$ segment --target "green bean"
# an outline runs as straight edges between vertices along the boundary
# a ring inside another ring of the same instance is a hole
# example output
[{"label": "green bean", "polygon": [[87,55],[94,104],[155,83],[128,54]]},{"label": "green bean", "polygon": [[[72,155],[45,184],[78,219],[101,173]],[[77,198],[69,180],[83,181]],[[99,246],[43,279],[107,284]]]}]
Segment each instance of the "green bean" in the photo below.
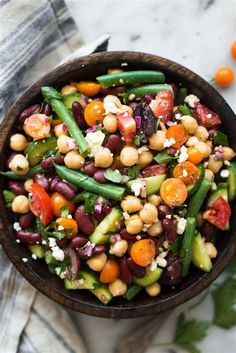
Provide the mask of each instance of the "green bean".
[{"label": "green bean", "polygon": [[72,170],[66,167],[54,164],[57,174],[63,179],[86,190],[105,197],[108,198],[116,200],[122,200],[123,196],[125,192],[125,188],[108,183],[102,184],[87,175],[77,171]]},{"label": "green bean", "polygon": [[183,87],[181,88],[180,88],[178,93],[177,100],[177,105],[184,104],[184,100],[187,95],[187,88]]},{"label": "green bean", "polygon": [[188,217],[187,220],[185,231],[183,237],[183,239],[181,251],[183,257],[182,258],[182,275],[183,277],[187,276],[192,258],[193,247],[193,243],[195,234],[196,221],[194,217]]},{"label": "green bean", "polygon": [[140,84],[147,83],[164,83],[165,81],[165,77],[163,73],[159,71],[145,70],[139,70],[141,71],[136,71],[120,72],[104,75],[97,77],[97,79],[101,85],[105,88],[122,85]]},{"label": "green bean", "polygon": [[131,300],[142,290],[142,287],[139,286],[135,284],[131,284],[128,289],[124,296],[124,298],[125,298],[130,301]]},{"label": "green bean", "polygon": [[188,209],[187,216],[190,217],[196,217],[202,205],[205,198],[206,198],[207,194],[210,189],[212,185],[212,181],[211,181],[207,179],[203,179],[203,180],[199,188],[196,192],[191,198],[188,205]]},{"label": "green bean", "polygon": [[39,173],[43,173],[46,171],[40,166],[42,165],[37,165],[33,167],[29,170],[29,172],[24,175],[18,175],[12,171],[0,172],[0,176],[1,175],[10,179],[17,180],[26,180],[33,177],[35,174]]},{"label": "green bean", "polygon": [[[82,156],[86,156],[89,154],[90,150],[89,146],[83,134],[72,115],[60,99],[53,98],[55,97],[55,91],[57,92],[54,88],[48,87],[43,87],[41,88],[42,94],[50,104],[51,105],[53,110],[58,116],[67,126],[69,132],[71,136],[75,141],[77,145]],[[52,90],[52,94],[50,99],[50,90]]]},{"label": "green bean", "polygon": [[124,103],[127,104],[130,100],[131,97],[138,98],[140,98],[147,94],[147,95],[151,95],[154,96],[159,92],[165,90],[169,90],[173,91],[171,86],[167,84],[149,84],[151,85],[146,85],[129,89],[125,93],[121,94],[123,97]]}]

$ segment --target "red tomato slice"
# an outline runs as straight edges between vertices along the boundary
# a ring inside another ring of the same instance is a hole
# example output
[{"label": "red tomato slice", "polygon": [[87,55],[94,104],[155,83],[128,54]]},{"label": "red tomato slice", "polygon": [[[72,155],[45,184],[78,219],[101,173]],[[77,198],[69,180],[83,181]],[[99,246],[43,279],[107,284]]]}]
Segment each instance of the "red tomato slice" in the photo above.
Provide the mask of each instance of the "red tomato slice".
[{"label": "red tomato slice", "polygon": [[158,164],[160,165],[155,165],[149,166],[144,169],[143,169],[141,173],[143,177],[147,177],[159,175],[168,173],[167,172],[167,164]]},{"label": "red tomato slice", "polygon": [[153,100],[150,104],[150,106],[154,114],[155,118],[161,118],[161,121],[166,124],[171,118],[173,113],[174,101],[174,97],[172,91],[164,90],[165,91],[161,91],[156,95],[155,100]]},{"label": "red tomato slice", "polygon": [[203,217],[205,219],[212,224],[218,228],[222,230],[224,230],[226,227],[229,221],[231,213],[231,209],[229,203],[221,196],[213,203],[210,209],[204,212]]},{"label": "red tomato slice", "polygon": [[51,221],[53,216],[51,203],[48,195],[44,189],[36,183],[33,183],[30,188],[30,192],[32,195],[30,199],[30,208],[34,215],[38,217],[40,217],[40,219],[44,225],[47,225]]},{"label": "red tomato slice", "polygon": [[118,115],[117,116],[118,124],[118,128],[123,136],[127,145],[131,144],[136,133],[136,123],[132,116],[131,116],[129,112],[125,112]]},{"label": "red tomato slice", "polygon": [[202,125],[207,128],[209,128],[217,126],[221,124],[221,120],[218,114],[217,114],[206,107],[202,104],[201,103],[197,103],[194,108],[194,114],[200,125]]}]

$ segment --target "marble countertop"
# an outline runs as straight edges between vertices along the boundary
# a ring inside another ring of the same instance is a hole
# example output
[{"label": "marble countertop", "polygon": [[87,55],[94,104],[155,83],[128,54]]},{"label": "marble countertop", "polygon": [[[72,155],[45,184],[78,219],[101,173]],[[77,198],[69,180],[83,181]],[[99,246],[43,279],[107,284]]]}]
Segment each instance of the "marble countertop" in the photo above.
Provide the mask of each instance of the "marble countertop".
[{"label": "marble countertop", "polygon": [[[171,0],[141,1],[131,0],[127,1],[123,0],[92,1],[88,0],[65,0],[79,27],[86,44],[107,32],[111,35],[109,50],[136,50],[156,54],[173,60],[191,69],[208,80],[212,78],[216,69],[223,64],[236,68],[236,62],[231,59],[229,49],[231,42],[236,39],[236,0]],[[118,341],[146,319],[120,320],[114,320],[95,318],[79,314],[73,314],[73,318],[77,322],[79,330],[83,335],[88,346],[89,353],[112,353]],[[236,343],[229,332],[223,333],[216,328],[211,334],[211,341],[202,345],[205,353],[220,352],[231,353],[236,351]],[[219,90],[236,112],[236,83],[229,89]],[[168,332],[173,330],[171,318],[161,331],[162,336],[168,336]],[[209,314],[212,309],[210,304],[206,302],[200,310]],[[152,348],[147,353],[167,352],[167,350],[160,350]],[[224,341],[227,336],[229,343],[228,347],[224,347]]]}]

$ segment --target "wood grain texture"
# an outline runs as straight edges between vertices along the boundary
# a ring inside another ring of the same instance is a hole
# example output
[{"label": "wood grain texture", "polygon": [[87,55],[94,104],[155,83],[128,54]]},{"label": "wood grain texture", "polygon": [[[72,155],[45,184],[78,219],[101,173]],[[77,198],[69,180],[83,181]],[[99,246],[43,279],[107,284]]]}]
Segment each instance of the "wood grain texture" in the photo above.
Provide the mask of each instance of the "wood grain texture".
[{"label": "wood grain texture", "polygon": [[[160,296],[156,298],[147,297],[144,293],[139,295],[130,303],[120,298],[115,298],[110,305],[106,307],[100,303],[88,291],[66,291],[63,287],[63,282],[55,276],[49,273],[43,261],[36,261],[32,260],[26,247],[22,244],[16,244],[10,213],[4,206],[2,192],[6,181],[1,176],[0,189],[0,209],[3,228],[0,227],[0,241],[11,261],[27,280],[40,291],[57,302],[74,310],[97,316],[127,318],[156,314],[174,307],[190,299],[199,293],[211,283],[223,270],[235,252],[236,217],[232,217],[231,229],[229,233],[224,233],[218,246],[219,254],[215,262],[213,270],[209,274],[204,274],[197,270],[192,271],[191,275],[187,278],[173,290],[165,288]],[[109,68],[117,68],[123,63],[128,63],[127,70],[148,69],[156,69],[161,70],[166,74],[167,82],[181,82],[189,88],[191,92],[199,96],[203,103],[223,117],[223,129],[227,134],[232,145],[236,150],[236,140],[234,136],[236,129],[236,122],[234,113],[218,92],[199,76],[182,66],[169,60],[153,55],[134,52],[110,52],[92,55],[74,60],[59,67],[49,73],[28,89],[11,108],[0,130],[0,148],[1,170],[4,170],[5,161],[8,153],[9,137],[17,128],[19,115],[28,105],[41,101],[40,86],[49,85],[59,88],[71,80],[93,79],[97,76],[106,73]],[[29,257],[29,262],[23,263],[21,257]],[[235,205],[232,213],[235,215]]]}]

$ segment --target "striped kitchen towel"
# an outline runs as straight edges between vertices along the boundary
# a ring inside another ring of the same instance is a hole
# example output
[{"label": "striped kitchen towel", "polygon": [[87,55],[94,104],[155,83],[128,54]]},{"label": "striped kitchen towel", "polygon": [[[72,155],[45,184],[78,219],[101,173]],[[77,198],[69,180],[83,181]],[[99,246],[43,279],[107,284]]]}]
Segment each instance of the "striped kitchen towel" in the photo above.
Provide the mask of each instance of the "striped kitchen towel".
[{"label": "striped kitchen towel", "polygon": [[[105,35],[87,46],[80,47],[84,44],[76,26],[67,9],[63,0],[0,0],[0,122],[15,99],[26,87],[66,58],[76,57],[98,51],[106,50],[109,36]],[[86,353],[81,337],[67,312],[64,308],[48,299],[36,291],[16,270],[10,263],[0,245],[0,353]]]}]

